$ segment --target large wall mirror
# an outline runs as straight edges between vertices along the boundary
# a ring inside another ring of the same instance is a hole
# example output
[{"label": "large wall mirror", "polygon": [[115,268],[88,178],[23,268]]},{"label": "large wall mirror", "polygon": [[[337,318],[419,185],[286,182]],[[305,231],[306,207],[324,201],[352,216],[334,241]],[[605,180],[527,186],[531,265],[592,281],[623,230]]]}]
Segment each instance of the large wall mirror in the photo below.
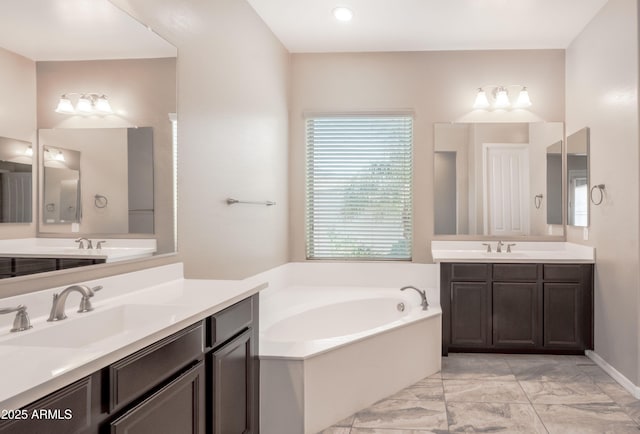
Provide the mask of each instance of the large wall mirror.
[{"label": "large wall mirror", "polygon": [[[35,185],[21,189],[18,202],[28,204],[18,218],[38,222],[31,235],[34,239],[53,238],[69,239],[69,247],[75,247],[74,238],[84,237],[96,239],[152,239],[156,241],[156,255],[175,252],[175,178],[174,173],[176,113],[176,48],[107,0],[9,0],[3,2],[0,17],[0,90],[6,97],[0,103],[0,182],[6,173],[33,171],[37,173]],[[15,136],[13,125],[20,125],[21,136],[37,137],[37,142],[13,141],[23,147],[21,158],[25,159],[29,148],[29,164],[5,162],[3,153],[6,143],[2,138]],[[37,209],[31,210],[32,196],[36,197]],[[62,110],[59,102],[68,99],[68,106]],[[111,111],[104,109],[103,98],[108,101]],[[4,235],[3,239],[18,238]],[[5,257],[12,252],[2,251]]]},{"label": "large wall mirror", "polygon": [[589,224],[589,128],[583,128],[567,137],[567,207],[568,225],[582,227],[587,227]]},{"label": "large wall mirror", "polygon": [[562,186],[562,151],[564,127],[562,122],[539,123],[439,123],[434,125],[435,138],[434,155],[434,230],[435,236],[452,235],[499,237],[557,237],[563,235]]},{"label": "large wall mirror", "polygon": [[32,221],[32,194],[33,148],[30,142],[0,136],[0,223],[28,223]]}]

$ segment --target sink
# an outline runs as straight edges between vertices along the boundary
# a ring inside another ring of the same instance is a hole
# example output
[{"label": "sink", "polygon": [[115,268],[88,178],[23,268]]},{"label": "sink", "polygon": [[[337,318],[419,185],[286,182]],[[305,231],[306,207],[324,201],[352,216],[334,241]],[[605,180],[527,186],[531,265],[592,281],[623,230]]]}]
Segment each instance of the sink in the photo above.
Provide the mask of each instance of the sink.
[{"label": "sink", "polygon": [[80,314],[57,323],[48,323],[32,330],[18,334],[0,343],[2,345],[38,347],[50,347],[77,348],[89,345],[108,338],[137,331],[149,325],[170,324],[175,322],[184,308],[183,306],[167,305],[126,304],[101,311],[96,310],[91,312]]},{"label": "sink", "polygon": [[516,259],[520,258],[521,259],[529,256],[531,256],[524,253],[512,253],[487,252],[482,252],[481,254],[482,256],[487,258],[496,259],[507,260],[511,258]]},{"label": "sink", "polygon": [[[447,241],[433,240],[431,244],[431,251],[434,262],[473,262],[488,263],[499,262],[506,263],[510,262],[523,263],[595,263],[595,251],[593,247],[565,242],[541,241],[523,241],[517,240],[512,252],[506,252],[506,247],[511,241],[504,241],[503,251],[499,253],[495,251],[497,241]],[[485,251],[487,242],[495,249],[491,252]]]}]

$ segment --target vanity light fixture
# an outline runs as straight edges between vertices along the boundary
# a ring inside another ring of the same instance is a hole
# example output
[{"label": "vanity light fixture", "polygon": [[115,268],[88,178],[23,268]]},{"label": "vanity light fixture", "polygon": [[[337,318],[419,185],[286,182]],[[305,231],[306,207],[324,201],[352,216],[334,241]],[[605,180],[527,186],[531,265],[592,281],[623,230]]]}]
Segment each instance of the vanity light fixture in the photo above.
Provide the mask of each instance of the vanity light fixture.
[{"label": "vanity light fixture", "polygon": [[[532,105],[526,85],[486,85],[478,89],[473,108],[476,109],[487,109],[491,108],[496,109],[527,108]],[[512,104],[509,94],[509,88],[515,88],[519,89],[518,97],[514,105]],[[486,92],[490,90],[489,95],[491,95],[492,104]]]},{"label": "vanity light fixture", "polygon": [[[57,113],[66,114],[70,114],[93,115],[91,114],[105,115],[112,114],[113,111],[105,94],[91,93],[68,93],[62,95],[55,110]],[[78,101],[74,107],[69,97],[73,95],[78,95]]]},{"label": "vanity light fixture", "polygon": [[339,6],[339,7],[334,8],[332,12],[335,18],[340,21],[347,22],[352,20],[353,16],[353,12],[352,10],[348,8],[343,6]]}]

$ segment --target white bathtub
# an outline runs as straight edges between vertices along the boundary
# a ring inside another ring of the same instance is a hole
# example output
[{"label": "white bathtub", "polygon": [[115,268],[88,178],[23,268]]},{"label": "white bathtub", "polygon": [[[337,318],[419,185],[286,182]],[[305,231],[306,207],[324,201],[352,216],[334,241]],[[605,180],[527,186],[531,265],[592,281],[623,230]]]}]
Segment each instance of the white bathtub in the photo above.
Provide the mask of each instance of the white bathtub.
[{"label": "white bathtub", "polygon": [[[420,305],[421,298],[413,289],[402,292],[398,288],[291,286],[272,293],[266,293],[261,297],[260,322],[260,358],[283,357],[291,359],[305,359],[395,328],[406,326],[416,321],[441,314],[440,306],[432,306],[424,312]],[[399,304],[403,310],[398,309]]]},{"label": "white bathtub", "polygon": [[[420,305],[421,297],[413,290],[399,291],[400,286],[411,284],[425,288],[425,284],[436,280],[437,271],[427,265],[414,265],[424,272],[418,280],[408,280],[405,272],[410,264],[404,264],[399,268],[379,263],[375,269],[386,268],[384,283],[389,285],[389,273],[396,273],[398,284],[389,287],[333,285],[326,286],[310,285],[310,274],[332,272],[330,264],[317,264],[315,269],[306,267],[303,279],[278,279],[284,287],[272,286],[261,294],[260,307],[261,433],[266,434],[290,434],[315,433],[361,409],[406,387],[440,370],[441,332],[441,310],[433,287],[428,292],[430,307],[425,312]],[[352,265],[351,273],[366,275],[368,264]],[[398,309],[398,304],[403,304],[403,312]]]}]

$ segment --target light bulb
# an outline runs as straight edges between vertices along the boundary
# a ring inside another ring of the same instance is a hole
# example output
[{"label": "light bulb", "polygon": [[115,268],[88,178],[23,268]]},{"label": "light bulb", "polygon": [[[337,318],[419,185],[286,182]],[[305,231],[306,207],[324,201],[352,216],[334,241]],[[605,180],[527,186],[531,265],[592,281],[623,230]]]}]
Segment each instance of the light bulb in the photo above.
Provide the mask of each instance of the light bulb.
[{"label": "light bulb", "polygon": [[93,112],[93,105],[91,99],[87,96],[83,94],[78,100],[76,107],[76,111],[79,113],[84,114],[89,114]]},{"label": "light bulb", "polygon": [[510,106],[510,103],[506,89],[504,87],[500,87],[497,91],[494,106],[496,108],[506,108]]},{"label": "light bulb", "polygon": [[485,109],[489,107],[490,106],[486,93],[482,88],[478,88],[478,92],[474,103],[473,106],[474,109]]},{"label": "light bulb", "polygon": [[110,114],[114,113],[107,98],[105,95],[101,95],[96,101],[95,106],[96,111],[97,111],[103,114]]},{"label": "light bulb", "polygon": [[332,10],[334,16],[337,20],[346,22],[347,21],[351,21],[353,17],[353,11],[350,9],[346,7],[337,7]]},{"label": "light bulb", "polygon": [[34,156],[33,155],[33,150],[32,146],[28,146],[24,152],[24,155],[30,157]]},{"label": "light bulb", "polygon": [[67,95],[62,95],[60,99],[56,109],[55,108],[55,112],[65,114],[75,114],[75,111],[71,102],[66,96]]},{"label": "light bulb", "polygon": [[526,108],[531,106],[532,104],[526,87],[523,87],[521,91],[519,93],[517,101],[515,105],[516,107],[521,108]]}]

